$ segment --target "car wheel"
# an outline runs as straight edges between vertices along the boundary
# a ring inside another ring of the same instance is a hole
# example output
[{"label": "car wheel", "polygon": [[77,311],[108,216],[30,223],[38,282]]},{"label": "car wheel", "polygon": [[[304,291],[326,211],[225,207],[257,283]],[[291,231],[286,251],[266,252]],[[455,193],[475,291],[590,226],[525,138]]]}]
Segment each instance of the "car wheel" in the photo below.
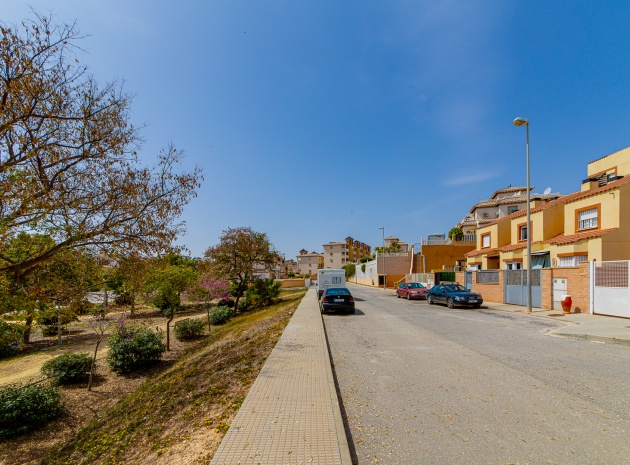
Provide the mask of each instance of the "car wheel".
[{"label": "car wheel", "polygon": [[401,297],[399,293],[397,291],[397,298],[400,298]]},{"label": "car wheel", "polygon": [[434,301],[433,303],[433,300],[429,294],[427,297],[427,302],[429,305],[433,305]]},{"label": "car wheel", "polygon": [[473,305],[473,308],[480,308],[481,306],[481,304],[477,304]]},{"label": "car wheel", "polygon": [[448,298],[446,302],[449,309],[450,307],[451,309],[455,307],[454,304],[453,300],[450,298]]},{"label": "car wheel", "polygon": [[406,298],[408,299],[406,300],[412,300],[410,298],[410,294],[407,294]]}]

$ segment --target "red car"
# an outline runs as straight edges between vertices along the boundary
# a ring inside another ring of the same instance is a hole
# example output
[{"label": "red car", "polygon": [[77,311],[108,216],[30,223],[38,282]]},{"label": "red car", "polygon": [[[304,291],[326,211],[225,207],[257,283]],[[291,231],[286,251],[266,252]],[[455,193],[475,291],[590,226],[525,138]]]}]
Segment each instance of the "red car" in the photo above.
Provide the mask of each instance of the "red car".
[{"label": "red car", "polygon": [[414,299],[426,299],[427,293],[427,288],[420,283],[413,282],[411,283],[401,283],[396,291],[398,298],[405,297],[409,300]]}]

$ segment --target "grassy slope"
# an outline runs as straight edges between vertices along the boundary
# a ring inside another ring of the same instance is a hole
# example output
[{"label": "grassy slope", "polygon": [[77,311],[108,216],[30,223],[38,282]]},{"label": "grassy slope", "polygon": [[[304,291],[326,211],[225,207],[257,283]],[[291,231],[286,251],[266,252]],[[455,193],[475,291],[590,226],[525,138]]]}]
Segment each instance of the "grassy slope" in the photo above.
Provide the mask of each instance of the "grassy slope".
[{"label": "grassy slope", "polygon": [[271,307],[239,316],[225,325],[214,330],[212,336],[190,348],[171,368],[143,384],[135,392],[120,400],[115,406],[101,414],[99,420],[93,421],[49,455],[42,463],[48,464],[181,463],[209,463],[220,442],[248,391],[304,294],[300,292],[285,295],[285,300]]}]

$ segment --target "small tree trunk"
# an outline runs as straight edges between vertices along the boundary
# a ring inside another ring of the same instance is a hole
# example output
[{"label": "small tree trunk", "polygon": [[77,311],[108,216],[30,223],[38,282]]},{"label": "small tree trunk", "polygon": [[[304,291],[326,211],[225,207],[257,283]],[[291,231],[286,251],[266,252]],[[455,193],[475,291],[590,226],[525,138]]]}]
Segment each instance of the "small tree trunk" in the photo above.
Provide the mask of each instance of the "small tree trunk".
[{"label": "small tree trunk", "polygon": [[174,317],[175,312],[172,309],[171,312],[169,319],[167,321],[167,351],[170,351],[170,324],[172,321]]},{"label": "small tree trunk", "polygon": [[100,344],[104,336],[100,336],[97,340],[97,342],[94,353],[90,369],[88,387],[88,391],[91,391],[92,382],[93,378],[93,373],[98,350]]},{"label": "small tree trunk", "polygon": [[211,329],[210,310],[211,309],[210,305],[207,305],[206,310],[207,308],[207,314],[208,326],[209,332]]},{"label": "small tree trunk", "polygon": [[25,327],[23,335],[23,340],[24,344],[29,344],[30,340],[30,335],[32,327],[33,320],[34,318],[32,314],[29,314],[26,319],[25,322]]}]

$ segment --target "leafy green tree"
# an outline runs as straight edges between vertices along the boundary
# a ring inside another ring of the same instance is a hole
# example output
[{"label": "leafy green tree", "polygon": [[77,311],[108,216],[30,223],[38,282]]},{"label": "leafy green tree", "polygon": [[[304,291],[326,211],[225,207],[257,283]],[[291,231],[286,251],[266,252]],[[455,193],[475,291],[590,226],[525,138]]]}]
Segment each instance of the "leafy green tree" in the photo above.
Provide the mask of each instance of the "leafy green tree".
[{"label": "leafy green tree", "polygon": [[270,270],[281,258],[269,240],[266,233],[257,232],[247,227],[229,228],[223,231],[220,239],[220,243],[207,249],[205,253],[205,257],[216,275],[224,277],[230,282],[231,289],[236,301],[234,306],[238,309],[238,301],[244,294],[255,273],[255,269],[262,266]]},{"label": "leafy green tree", "polygon": [[161,310],[164,315],[168,317],[166,334],[167,338],[166,348],[170,351],[170,325],[176,313],[181,308],[181,297],[183,292],[194,282],[198,281],[199,277],[196,271],[196,263],[192,259],[172,254],[170,254],[161,260],[160,264],[148,274],[145,282],[146,286],[146,290],[149,294],[152,302],[155,306]]},{"label": "leafy green tree", "polygon": [[[17,311],[24,320],[24,344],[29,342],[32,325],[38,309],[52,308],[57,305],[72,306],[83,299],[92,285],[99,280],[100,269],[94,258],[85,250],[63,249],[43,263],[39,262],[30,269],[29,273],[20,275],[16,272],[4,271],[6,286],[0,286],[0,312]],[[22,231],[14,237],[9,238],[0,246],[5,260],[12,261],[28,261],[43,249],[54,247],[54,240],[49,236],[41,234],[31,234]]]},{"label": "leafy green tree", "polygon": [[448,238],[455,241],[460,241],[463,239],[464,235],[462,229],[458,227],[453,227],[455,228],[450,229],[448,233]]}]

